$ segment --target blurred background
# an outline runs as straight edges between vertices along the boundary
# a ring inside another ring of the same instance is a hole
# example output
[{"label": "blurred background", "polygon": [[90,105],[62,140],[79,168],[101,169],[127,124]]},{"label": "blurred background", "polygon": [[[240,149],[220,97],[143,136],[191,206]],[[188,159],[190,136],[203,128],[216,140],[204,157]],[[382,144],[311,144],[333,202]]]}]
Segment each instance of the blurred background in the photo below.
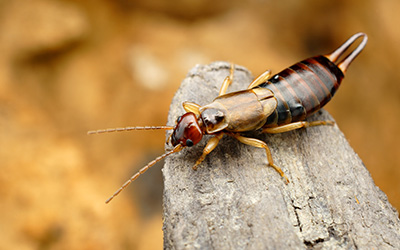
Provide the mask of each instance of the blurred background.
[{"label": "blurred background", "polygon": [[208,0],[85,0],[0,0],[0,192],[2,199],[0,209],[0,240],[2,249],[162,249],[162,184],[161,164],[155,166],[108,205],[103,202],[127,179],[140,168],[163,152],[165,139],[164,131],[120,133],[103,135],[87,136],[86,130],[102,128],[135,125],[165,125],[172,97],[189,70],[197,64],[206,64],[218,60],[229,61],[247,67],[255,76],[270,68],[275,73],[301,60],[314,55],[330,53],[352,35],[361,30],[369,35],[369,41],[365,49],[348,70],[346,78],[335,97],[326,107],[363,161],[376,183],[388,196],[389,200],[396,208],[400,209],[400,136],[398,131],[400,123],[400,56],[399,1],[345,1],[309,0],[305,1],[235,0],[212,1]]}]

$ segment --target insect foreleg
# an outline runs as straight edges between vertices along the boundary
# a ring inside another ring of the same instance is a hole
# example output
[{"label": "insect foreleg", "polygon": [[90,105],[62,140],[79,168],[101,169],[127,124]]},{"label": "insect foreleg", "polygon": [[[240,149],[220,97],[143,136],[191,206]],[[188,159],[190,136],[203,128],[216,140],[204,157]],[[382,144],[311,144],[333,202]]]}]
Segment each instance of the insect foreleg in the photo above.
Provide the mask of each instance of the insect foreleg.
[{"label": "insect foreleg", "polygon": [[253,138],[244,137],[236,133],[230,133],[229,135],[233,136],[235,138],[241,142],[248,145],[260,148],[265,148],[269,165],[269,166],[273,167],[286,181],[286,183],[289,183],[289,180],[282,170],[277,166],[273,163],[272,155],[270,150],[266,143],[263,141]]},{"label": "insect foreleg", "polygon": [[183,102],[182,105],[185,111],[188,112],[192,112],[197,115],[201,115],[200,114],[199,108],[202,107],[198,104],[191,102],[185,101],[187,102]]},{"label": "insect foreleg", "polygon": [[305,128],[314,126],[325,125],[334,125],[334,122],[332,121],[311,121],[313,122],[299,121],[301,122],[296,122],[280,126],[276,127],[269,128],[265,128],[261,131],[264,133],[271,133],[271,134],[287,132],[293,130],[301,128]]},{"label": "insect foreleg", "polygon": [[212,150],[214,150],[217,145],[222,138],[224,134],[225,133],[220,133],[218,134],[217,134],[208,141],[204,149],[203,148],[203,153],[201,157],[197,160],[195,164],[192,168],[193,170],[197,170],[198,166]]}]

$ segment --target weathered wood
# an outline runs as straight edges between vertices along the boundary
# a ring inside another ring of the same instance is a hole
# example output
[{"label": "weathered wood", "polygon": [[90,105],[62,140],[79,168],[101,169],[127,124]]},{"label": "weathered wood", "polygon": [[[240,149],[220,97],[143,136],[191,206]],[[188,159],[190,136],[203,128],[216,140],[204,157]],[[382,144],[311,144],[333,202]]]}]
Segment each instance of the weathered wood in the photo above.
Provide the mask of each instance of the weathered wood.
[{"label": "weathered wood", "polygon": [[[227,136],[223,138],[218,146],[199,167],[198,171],[193,171],[192,167],[200,155],[207,139],[192,148],[188,148],[168,158],[163,169],[165,189],[164,194],[164,248],[169,249],[362,249],[400,249],[400,223],[397,212],[389,203],[386,196],[374,183],[369,173],[357,155],[349,145],[337,125],[315,127],[274,135],[253,135],[266,141],[271,149],[275,163],[282,168],[291,181],[287,186],[277,172],[268,166],[264,150],[245,145]],[[174,124],[177,117],[185,112],[180,105],[184,101],[192,101],[202,105],[207,104],[215,98],[224,79],[229,73],[229,63],[217,62],[209,65],[198,65],[191,70],[173,99],[167,124]],[[251,82],[252,76],[244,67],[236,66],[234,81],[228,91],[243,89]],[[308,120],[333,120],[329,114],[322,110]]]}]

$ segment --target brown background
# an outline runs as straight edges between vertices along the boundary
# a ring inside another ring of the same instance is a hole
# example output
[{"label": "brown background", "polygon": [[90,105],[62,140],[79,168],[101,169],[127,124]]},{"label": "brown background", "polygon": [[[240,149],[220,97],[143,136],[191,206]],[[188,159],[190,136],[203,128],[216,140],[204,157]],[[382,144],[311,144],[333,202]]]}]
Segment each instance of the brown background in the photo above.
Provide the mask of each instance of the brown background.
[{"label": "brown background", "polygon": [[138,169],[163,152],[164,132],[137,132],[91,136],[85,135],[88,129],[134,125],[165,125],[170,101],[188,71],[196,64],[207,64],[216,60],[230,61],[248,68],[256,75],[268,69],[276,72],[302,59],[319,54],[329,53],[356,32],[363,31],[369,35],[369,43],[363,52],[350,67],[342,86],[333,100],[326,108],[333,116],[371,173],[376,183],[387,195],[394,206],[400,209],[400,150],[398,145],[400,117],[400,56],[399,1],[296,1],[228,0],[216,1],[154,0],[95,0],[82,1],[40,0],[2,0],[0,4],[0,152],[0,241],[3,249],[153,249],[162,247],[162,178],[159,163],[108,205],[104,204],[105,199]]}]

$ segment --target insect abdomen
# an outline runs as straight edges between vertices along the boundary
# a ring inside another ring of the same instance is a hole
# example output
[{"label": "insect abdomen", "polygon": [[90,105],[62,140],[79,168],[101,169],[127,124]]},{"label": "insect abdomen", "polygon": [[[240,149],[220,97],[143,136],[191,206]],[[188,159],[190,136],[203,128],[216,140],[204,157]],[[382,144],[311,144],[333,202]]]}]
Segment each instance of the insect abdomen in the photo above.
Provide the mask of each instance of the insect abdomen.
[{"label": "insect abdomen", "polygon": [[305,60],[293,65],[270,78],[266,83],[259,85],[259,87],[271,89],[278,101],[278,105],[275,111],[268,118],[264,127],[272,127],[303,120],[321,108],[332,98],[339,86],[344,76],[341,70],[332,62],[324,56],[317,56]]}]

